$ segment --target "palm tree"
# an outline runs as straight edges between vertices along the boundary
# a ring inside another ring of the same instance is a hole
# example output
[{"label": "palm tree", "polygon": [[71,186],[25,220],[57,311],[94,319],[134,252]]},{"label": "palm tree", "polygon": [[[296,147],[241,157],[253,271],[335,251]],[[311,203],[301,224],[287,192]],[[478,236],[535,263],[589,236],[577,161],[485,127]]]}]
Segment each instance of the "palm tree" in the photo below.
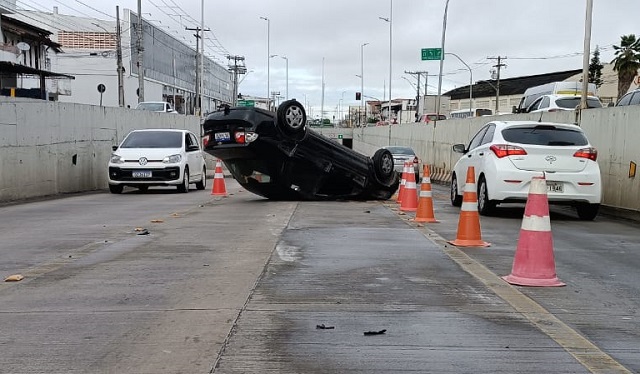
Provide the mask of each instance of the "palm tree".
[{"label": "palm tree", "polygon": [[621,41],[620,46],[612,46],[615,50],[615,57],[611,62],[614,66],[614,71],[618,72],[618,98],[625,94],[628,90],[635,77],[640,66],[640,40],[633,34],[621,36]]}]

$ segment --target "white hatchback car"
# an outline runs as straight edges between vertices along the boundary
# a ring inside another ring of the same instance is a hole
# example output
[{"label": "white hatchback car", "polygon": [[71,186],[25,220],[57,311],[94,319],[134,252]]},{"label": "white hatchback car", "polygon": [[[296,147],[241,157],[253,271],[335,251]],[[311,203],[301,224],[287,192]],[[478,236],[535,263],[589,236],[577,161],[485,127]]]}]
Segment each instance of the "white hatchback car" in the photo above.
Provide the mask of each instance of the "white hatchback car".
[{"label": "white hatchback car", "polygon": [[451,189],[451,203],[455,206],[460,206],[462,202],[461,192],[464,188],[468,166],[474,166],[478,198],[478,211],[484,215],[490,214],[498,203],[526,202],[532,177],[546,175],[549,203],[566,204],[575,206],[580,220],[593,220],[597,215],[601,199],[601,178],[596,149],[592,147],[582,129],[576,125],[525,121],[493,121],[481,128],[472,139],[468,147],[463,144],[453,145],[453,151],[464,154],[453,167]]},{"label": "white hatchback car", "polygon": [[108,166],[108,180],[110,192],[118,194],[122,192],[124,186],[136,187],[142,191],[147,190],[149,186],[176,186],[179,192],[189,192],[189,183],[195,183],[197,190],[204,190],[206,186],[206,168],[202,151],[197,137],[191,131],[175,129],[147,129],[143,130],[134,130],[128,134],[119,146],[114,146]]}]

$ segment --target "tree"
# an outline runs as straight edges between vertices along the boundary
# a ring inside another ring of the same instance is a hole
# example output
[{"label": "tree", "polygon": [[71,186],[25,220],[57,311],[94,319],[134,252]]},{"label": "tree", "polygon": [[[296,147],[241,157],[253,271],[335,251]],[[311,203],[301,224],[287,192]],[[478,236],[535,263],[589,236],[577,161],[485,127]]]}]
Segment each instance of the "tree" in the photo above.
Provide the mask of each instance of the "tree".
[{"label": "tree", "polygon": [[611,62],[614,66],[614,71],[618,72],[618,99],[626,93],[634,79],[640,66],[640,40],[633,34],[621,36],[620,46],[613,46],[616,57]]},{"label": "tree", "polygon": [[603,84],[602,75],[603,64],[601,64],[599,47],[597,45],[594,51],[592,58],[589,65],[588,78],[588,83],[594,83],[598,89]]}]

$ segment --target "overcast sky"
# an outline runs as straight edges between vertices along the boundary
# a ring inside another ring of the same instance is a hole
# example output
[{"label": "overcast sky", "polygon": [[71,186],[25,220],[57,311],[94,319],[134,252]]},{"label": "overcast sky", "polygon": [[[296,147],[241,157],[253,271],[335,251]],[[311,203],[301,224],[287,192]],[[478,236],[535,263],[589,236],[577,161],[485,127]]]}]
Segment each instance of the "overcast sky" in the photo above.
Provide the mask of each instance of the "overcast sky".
[{"label": "overcast sky", "polygon": [[[227,64],[226,54],[244,56],[248,72],[239,88],[240,93],[264,97],[267,93],[267,61],[269,53],[288,57],[289,97],[308,102],[319,113],[322,95],[323,69],[325,86],[324,109],[333,112],[341,99],[344,105],[356,105],[355,92],[360,90],[361,44],[370,43],[364,47],[364,96],[381,99],[389,98],[389,73],[390,23],[392,27],[392,55],[391,94],[393,98],[415,98],[416,91],[408,81],[415,83],[415,79],[404,71],[429,71],[429,94],[437,94],[439,61],[421,61],[421,48],[440,48],[446,0],[254,0],[230,1],[204,0],[205,27],[212,29],[205,37],[215,37],[218,41],[208,40],[206,52]],[[457,54],[473,69],[473,81],[490,79],[492,66],[497,62],[487,57],[503,56],[506,66],[501,71],[501,79],[581,68],[585,26],[586,0],[450,0],[448,10],[445,51]],[[621,35],[640,34],[637,20],[638,0],[594,0],[591,49],[600,46],[602,62],[609,62],[613,57],[613,45],[619,45]],[[201,19],[201,0],[142,0],[143,17],[170,30],[193,43],[195,39],[183,27],[198,27]],[[137,0],[117,0],[113,2],[90,0],[17,0],[18,7],[45,11],[57,6],[60,13],[111,20],[115,20],[115,5],[137,11]],[[453,56],[447,56],[444,63],[442,92],[469,84],[469,70]],[[270,59],[270,90],[286,94],[286,60],[277,57]],[[392,23],[379,19],[392,16]]]}]

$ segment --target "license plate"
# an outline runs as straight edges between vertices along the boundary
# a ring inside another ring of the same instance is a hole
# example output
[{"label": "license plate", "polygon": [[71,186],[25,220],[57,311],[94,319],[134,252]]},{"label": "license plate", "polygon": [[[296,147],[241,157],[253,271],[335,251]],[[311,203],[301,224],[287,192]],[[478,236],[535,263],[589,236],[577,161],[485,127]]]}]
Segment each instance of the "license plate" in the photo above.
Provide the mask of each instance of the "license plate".
[{"label": "license plate", "polygon": [[132,177],[135,178],[151,178],[152,176],[152,171],[133,171],[132,173]]},{"label": "license plate", "polygon": [[215,133],[215,141],[229,141],[230,139],[230,133],[228,132],[221,132],[219,133]]},{"label": "license plate", "polygon": [[553,182],[547,181],[547,188],[548,192],[557,193],[563,193],[563,183],[559,182]]}]

